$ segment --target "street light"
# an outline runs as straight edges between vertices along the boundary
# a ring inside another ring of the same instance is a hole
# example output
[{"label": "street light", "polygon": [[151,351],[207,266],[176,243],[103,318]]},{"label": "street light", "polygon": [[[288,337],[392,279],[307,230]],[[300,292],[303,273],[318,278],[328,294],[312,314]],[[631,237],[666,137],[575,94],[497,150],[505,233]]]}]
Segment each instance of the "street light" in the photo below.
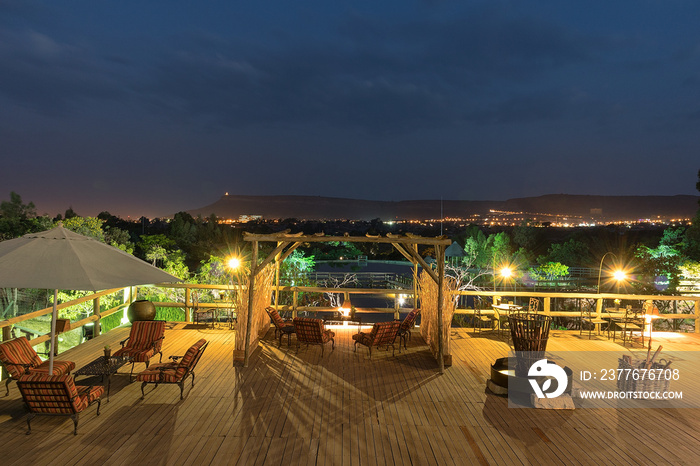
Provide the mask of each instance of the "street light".
[{"label": "street light", "polygon": [[600,293],[600,284],[602,269],[603,263],[606,256],[611,255],[613,255],[617,260],[617,256],[612,252],[606,252],[601,259],[599,269],[598,279],[597,286],[597,293]]},{"label": "street light", "polygon": [[627,279],[627,275],[625,271],[620,269],[616,269],[613,274],[613,278],[617,281],[617,292],[619,295],[620,286],[621,282],[625,281]]}]

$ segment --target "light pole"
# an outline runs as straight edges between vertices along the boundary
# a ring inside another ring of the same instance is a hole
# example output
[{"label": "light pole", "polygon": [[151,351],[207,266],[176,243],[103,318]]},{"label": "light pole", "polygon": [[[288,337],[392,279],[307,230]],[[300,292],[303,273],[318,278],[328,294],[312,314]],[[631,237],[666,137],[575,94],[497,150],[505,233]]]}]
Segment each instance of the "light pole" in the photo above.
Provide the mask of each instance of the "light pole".
[{"label": "light pole", "polygon": [[601,259],[600,263],[599,270],[597,285],[597,292],[599,295],[600,291],[600,284],[602,269],[603,263],[606,256],[611,255],[613,255],[617,260],[617,256],[612,252],[606,252]]}]

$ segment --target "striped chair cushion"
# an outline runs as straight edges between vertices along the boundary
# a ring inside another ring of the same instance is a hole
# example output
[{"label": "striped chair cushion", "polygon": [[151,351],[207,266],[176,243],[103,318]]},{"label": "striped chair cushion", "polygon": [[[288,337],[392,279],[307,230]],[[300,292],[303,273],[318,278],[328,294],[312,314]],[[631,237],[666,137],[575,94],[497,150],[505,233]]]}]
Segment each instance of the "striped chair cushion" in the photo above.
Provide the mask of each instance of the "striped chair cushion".
[{"label": "striped chair cushion", "polygon": [[286,327],[293,327],[293,324],[285,321],[282,319],[277,310],[269,306],[266,310],[273,324],[280,330]]},{"label": "striped chair cushion", "polygon": [[[31,346],[26,337],[20,337],[0,344],[0,360],[6,368],[11,377],[16,379],[29,372],[37,372],[48,373],[49,361],[43,362]],[[75,368],[75,363],[68,361],[54,361],[54,375],[67,374]],[[28,369],[26,365],[30,366]]]},{"label": "striped chair cushion", "polygon": [[401,331],[407,331],[413,328],[417,317],[420,312],[420,309],[413,309],[404,319],[401,323],[400,328]]},{"label": "striped chair cushion", "polygon": [[128,355],[136,362],[146,362],[155,354],[161,351],[165,328],[165,321],[134,321],[126,345],[115,352],[114,356]]},{"label": "striped chair cushion", "polygon": [[130,335],[127,345],[128,346],[134,349],[145,349],[153,346],[154,342],[156,342],[155,352],[160,351],[165,330],[165,321],[136,321],[132,323]]},{"label": "striped chair cushion", "polygon": [[191,346],[185,354],[181,359],[177,367],[176,373],[181,377],[184,376],[194,361],[201,347],[206,343],[206,339],[201,339]]},{"label": "striped chair cushion", "polygon": [[179,362],[171,362],[154,364],[144,371],[140,372],[135,380],[143,382],[153,382],[176,383],[180,381],[187,373],[187,372],[196,361],[196,358],[202,346],[207,343],[205,339],[201,339],[188,349],[185,355],[181,358]]},{"label": "striped chair cushion", "polygon": [[104,392],[104,386],[75,386],[73,376],[65,375],[30,374],[20,377],[17,383],[27,407],[30,411],[38,413],[65,414],[79,413],[83,410],[92,402],[99,398]]},{"label": "striped chair cushion", "polygon": [[311,318],[295,318],[294,323],[295,331],[297,335],[297,341],[312,344],[323,344],[328,342],[336,335],[330,330],[325,330],[323,320]]},{"label": "striped chair cushion", "polygon": [[177,374],[178,364],[173,362],[169,362],[167,363],[161,363],[150,365],[149,368],[141,372],[137,375],[136,380],[142,382],[153,382],[176,383],[181,380],[182,376]]},{"label": "striped chair cushion", "polygon": [[113,356],[127,355],[131,357],[132,361],[137,362],[145,362],[150,360],[156,352],[153,348],[141,350],[137,350],[132,348],[128,346],[123,347],[115,352]]},{"label": "striped chair cushion", "polygon": [[366,346],[379,346],[393,343],[401,322],[395,321],[385,322],[375,323],[370,333],[361,332],[357,334],[352,335],[352,339]]}]

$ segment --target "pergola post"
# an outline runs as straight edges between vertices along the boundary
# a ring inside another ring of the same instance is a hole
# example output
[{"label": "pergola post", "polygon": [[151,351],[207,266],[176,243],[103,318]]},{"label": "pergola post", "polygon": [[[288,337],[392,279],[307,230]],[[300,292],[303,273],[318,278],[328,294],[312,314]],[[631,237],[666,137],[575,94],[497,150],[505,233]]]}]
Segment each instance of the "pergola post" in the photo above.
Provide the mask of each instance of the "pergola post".
[{"label": "pergola post", "polygon": [[252,251],[248,295],[248,310],[244,352],[244,367],[248,367],[250,355],[249,347],[250,343],[250,333],[253,319],[254,303],[255,279],[257,272],[258,241],[252,241]]},{"label": "pergola post", "polygon": [[445,248],[441,245],[436,245],[437,267],[437,277],[438,295],[437,312],[438,346],[438,361],[440,374],[444,374],[444,346],[443,329],[444,325],[443,320],[443,303],[444,299],[443,294],[444,272],[445,262]]}]

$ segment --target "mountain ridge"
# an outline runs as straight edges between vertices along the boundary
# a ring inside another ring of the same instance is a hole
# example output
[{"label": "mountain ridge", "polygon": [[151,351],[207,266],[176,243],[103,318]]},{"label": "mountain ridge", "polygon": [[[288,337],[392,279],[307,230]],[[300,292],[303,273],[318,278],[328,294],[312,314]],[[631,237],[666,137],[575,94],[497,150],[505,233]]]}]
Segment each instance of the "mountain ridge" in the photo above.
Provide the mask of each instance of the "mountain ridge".
[{"label": "mountain ridge", "polygon": [[384,221],[397,220],[418,220],[448,218],[464,218],[489,215],[492,210],[504,212],[521,212],[525,215],[570,216],[585,219],[614,219],[619,220],[692,218],[698,210],[700,196],[684,195],[662,196],[617,196],[550,194],[540,196],[508,199],[504,201],[428,200],[382,201],[316,196],[281,195],[271,196],[232,195],[226,194],[214,203],[185,211],[191,215],[207,217],[213,214],[221,218],[237,219],[245,215],[259,215],[266,219],[277,219],[296,218],[302,220],[344,219],[355,220],[369,220],[378,218]]}]

